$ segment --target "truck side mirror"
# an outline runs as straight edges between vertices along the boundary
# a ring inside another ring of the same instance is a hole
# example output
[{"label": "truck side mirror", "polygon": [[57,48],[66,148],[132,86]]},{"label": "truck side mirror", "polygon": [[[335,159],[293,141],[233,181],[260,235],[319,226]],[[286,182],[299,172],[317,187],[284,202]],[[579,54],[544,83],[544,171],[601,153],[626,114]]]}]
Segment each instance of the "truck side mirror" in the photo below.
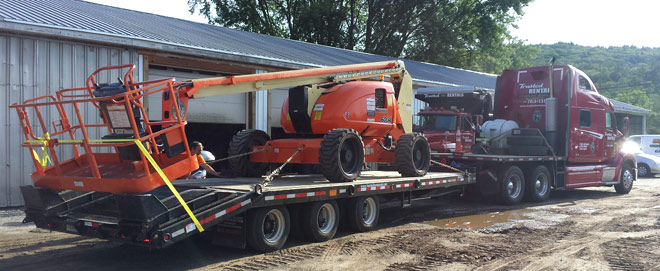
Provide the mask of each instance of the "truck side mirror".
[{"label": "truck side mirror", "polygon": [[630,121],[629,117],[624,117],[624,121],[625,127],[624,136],[627,137],[629,136],[630,132]]}]

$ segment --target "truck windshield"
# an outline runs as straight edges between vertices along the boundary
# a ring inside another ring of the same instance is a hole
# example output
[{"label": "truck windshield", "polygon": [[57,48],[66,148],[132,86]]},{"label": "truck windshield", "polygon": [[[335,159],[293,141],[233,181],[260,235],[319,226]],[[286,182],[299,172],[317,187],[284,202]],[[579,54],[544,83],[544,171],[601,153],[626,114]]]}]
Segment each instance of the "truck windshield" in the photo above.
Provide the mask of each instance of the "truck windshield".
[{"label": "truck windshield", "polygon": [[453,115],[421,115],[420,118],[420,126],[425,130],[440,130],[455,131],[457,128],[457,116]]}]

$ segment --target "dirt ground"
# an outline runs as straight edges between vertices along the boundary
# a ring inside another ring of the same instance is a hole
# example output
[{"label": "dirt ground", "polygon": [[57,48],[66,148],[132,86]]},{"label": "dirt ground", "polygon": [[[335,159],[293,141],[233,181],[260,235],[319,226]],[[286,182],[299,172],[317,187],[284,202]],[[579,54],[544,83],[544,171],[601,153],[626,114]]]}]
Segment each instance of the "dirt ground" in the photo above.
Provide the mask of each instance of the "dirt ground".
[{"label": "dirt ground", "polygon": [[334,239],[324,243],[310,244],[293,239],[280,251],[261,255],[251,251],[210,246],[204,239],[185,241],[160,251],[151,251],[63,233],[48,232],[19,222],[23,219],[21,210],[0,210],[0,270],[122,270],[153,269],[176,270],[187,269],[212,270],[475,270],[660,270],[660,178],[637,180],[630,194],[621,196],[608,187],[553,192],[551,200],[542,204],[524,204],[512,207],[500,206],[485,202],[430,199],[417,202],[410,209],[389,208],[382,211],[378,231],[356,234],[341,232]]}]

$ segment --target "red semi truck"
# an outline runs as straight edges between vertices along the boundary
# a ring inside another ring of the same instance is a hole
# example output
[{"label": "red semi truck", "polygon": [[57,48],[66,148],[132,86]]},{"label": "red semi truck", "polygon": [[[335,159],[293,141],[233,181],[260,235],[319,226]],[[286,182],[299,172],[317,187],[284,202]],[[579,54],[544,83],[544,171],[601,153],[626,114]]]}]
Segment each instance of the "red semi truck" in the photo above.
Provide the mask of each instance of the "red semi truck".
[{"label": "red semi truck", "polygon": [[[551,189],[567,189],[598,186],[614,186],[617,192],[624,194],[629,192],[636,177],[636,163],[633,155],[619,151],[624,139],[621,127],[627,131],[628,122],[617,125],[612,103],[598,92],[591,80],[585,73],[570,65],[555,66],[551,65],[504,71],[497,81],[494,99],[494,120],[485,121],[481,127],[481,136],[488,140],[472,145],[472,153],[458,152],[433,153],[433,158],[464,168],[470,168],[478,172],[476,185],[481,194],[498,194],[504,204],[516,204],[526,197],[533,201],[539,202],[548,198]],[[435,141],[434,136],[428,136],[432,147]]]}]

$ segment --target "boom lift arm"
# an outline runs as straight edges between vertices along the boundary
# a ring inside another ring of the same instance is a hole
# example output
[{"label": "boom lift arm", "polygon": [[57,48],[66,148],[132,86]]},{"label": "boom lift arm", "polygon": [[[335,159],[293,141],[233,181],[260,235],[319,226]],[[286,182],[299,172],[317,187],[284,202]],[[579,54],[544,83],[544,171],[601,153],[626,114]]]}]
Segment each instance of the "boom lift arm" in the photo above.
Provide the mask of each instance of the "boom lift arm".
[{"label": "boom lift arm", "polygon": [[[399,60],[391,61],[357,64],[276,72],[264,74],[254,74],[198,79],[182,82],[179,86],[180,90],[179,97],[187,108],[187,100],[214,96],[252,92],[263,90],[309,85],[315,86],[321,84],[366,79],[380,76],[382,81],[385,76],[389,76],[390,81],[395,87],[400,117],[403,123],[403,128],[406,133],[412,132],[412,110],[411,106],[413,97],[412,78],[406,70],[403,62]],[[309,115],[314,104],[325,89],[311,87],[309,94]],[[168,120],[165,115],[172,115],[164,113],[163,120]],[[163,109],[172,108],[164,104]]]}]

